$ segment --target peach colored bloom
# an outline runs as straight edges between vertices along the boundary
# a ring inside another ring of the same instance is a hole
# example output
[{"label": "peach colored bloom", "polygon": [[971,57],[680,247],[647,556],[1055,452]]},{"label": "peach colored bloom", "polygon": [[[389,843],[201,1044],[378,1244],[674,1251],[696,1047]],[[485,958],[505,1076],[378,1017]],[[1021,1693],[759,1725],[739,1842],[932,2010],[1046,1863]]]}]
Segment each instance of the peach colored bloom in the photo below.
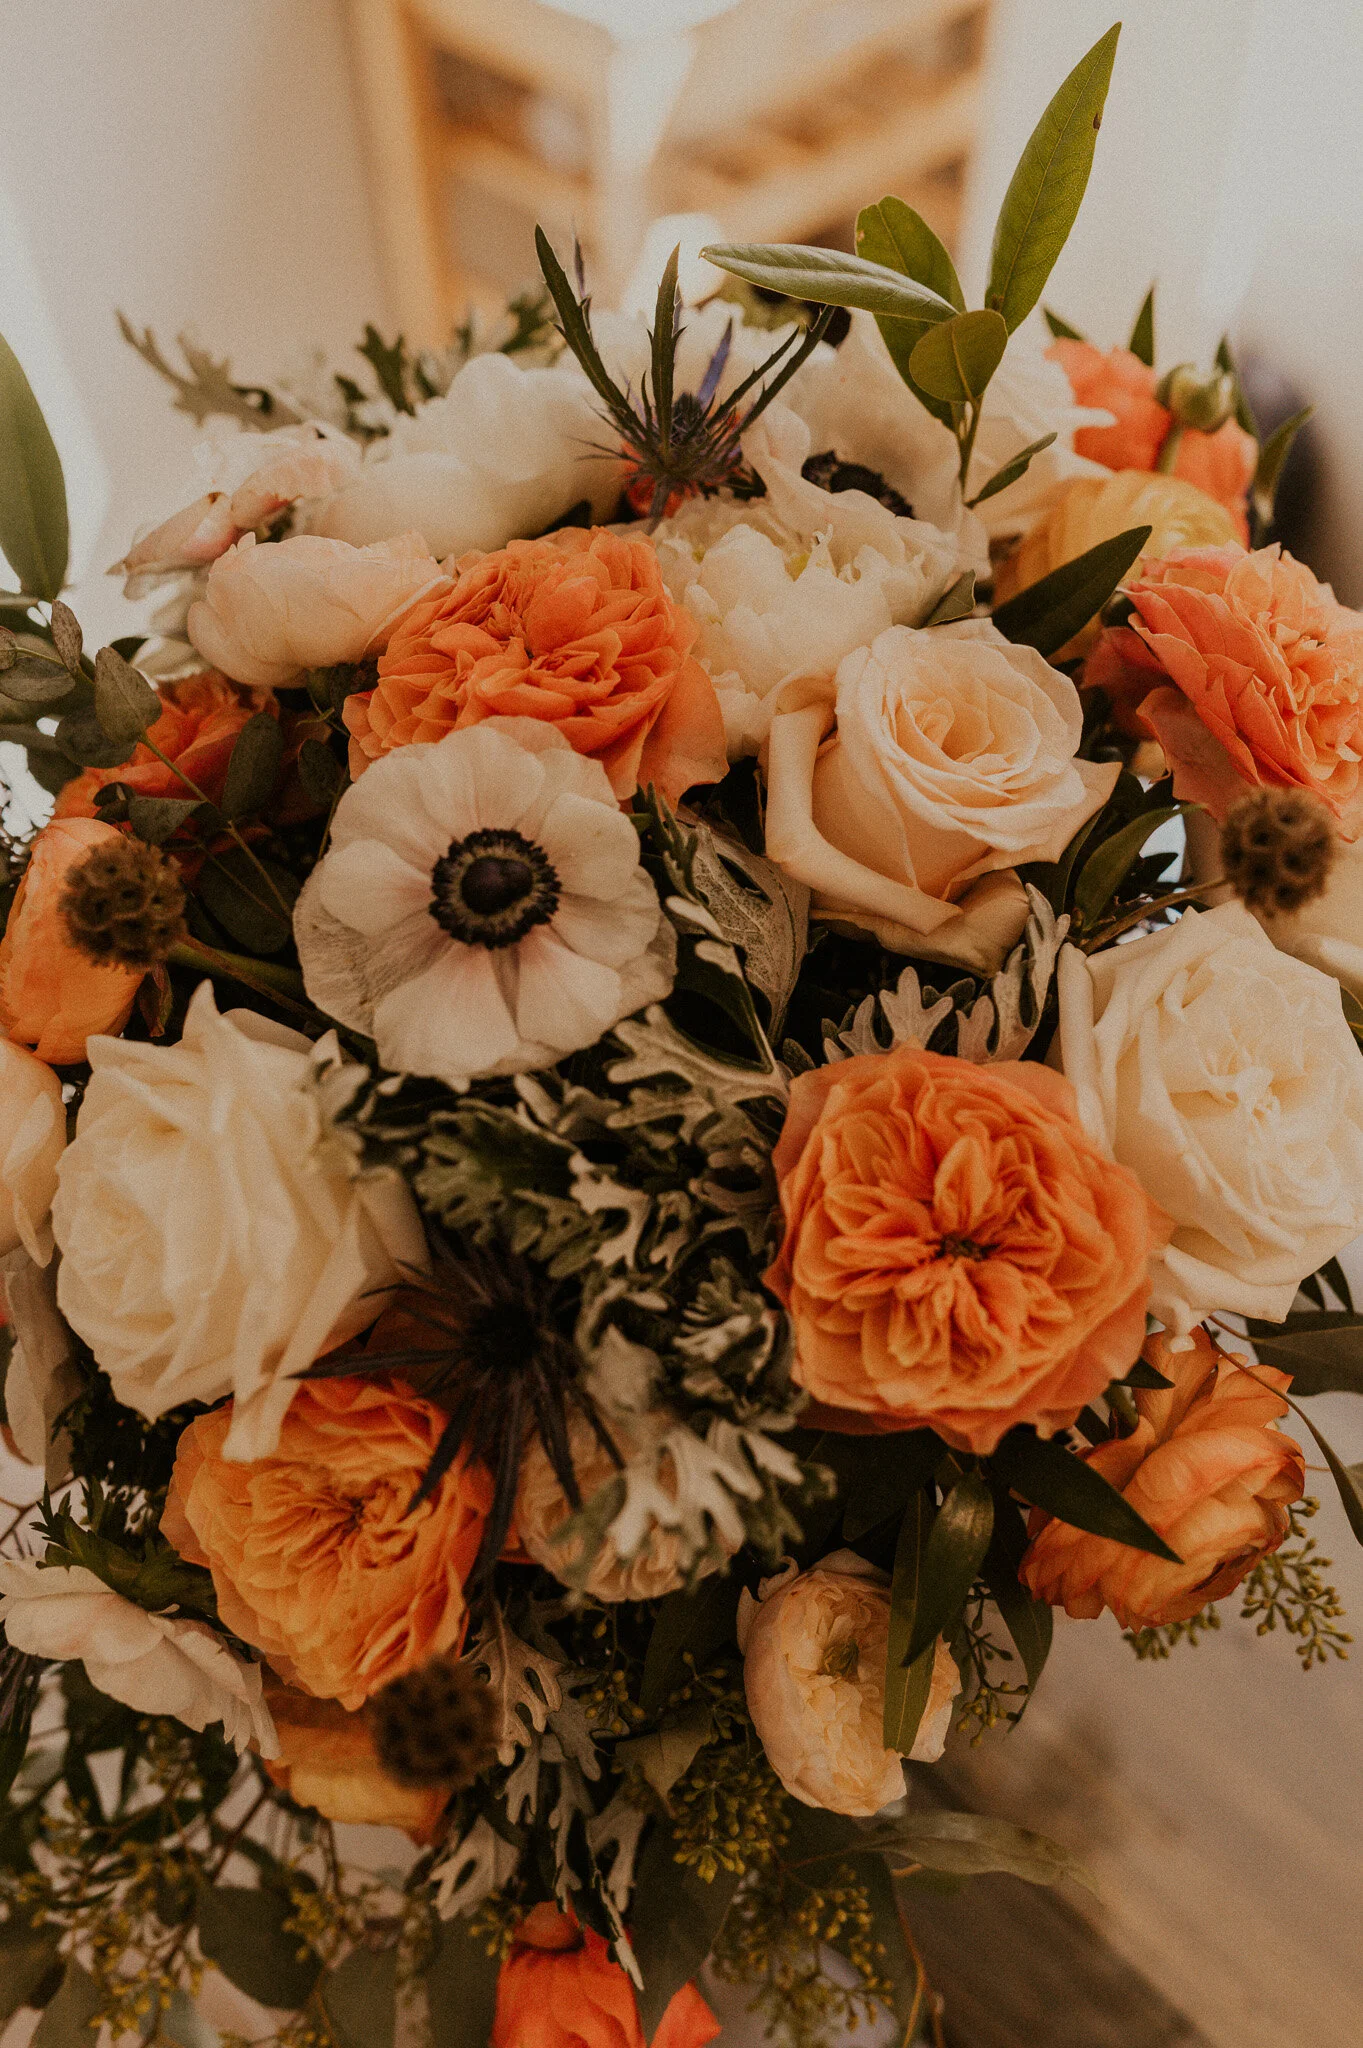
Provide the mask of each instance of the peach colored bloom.
[{"label": "peach colored bloom", "polygon": [[32,1048],[40,1059],[57,1066],[84,1060],[88,1036],[120,1032],[127,1021],[144,971],[120,965],[98,965],[72,943],[60,905],[70,871],[95,848],[120,838],[116,828],[91,818],[54,819],[37,834],[0,943],[0,1023],[11,1038]]},{"label": "peach colored bloom", "polygon": [[[1082,427],[1074,434],[1074,452],[1116,470],[1154,470],[1175,418],[1156,397],[1157,373],[1127,349],[1114,348],[1105,355],[1088,342],[1061,338],[1047,352],[1065,370],[1076,402],[1114,414],[1112,425]],[[1235,516],[1242,541],[1247,535],[1245,503],[1257,461],[1257,443],[1233,418],[1210,434],[1188,427],[1181,432],[1170,473],[1207,492]]]},{"label": "peach colored bloom", "polygon": [[1247,786],[1305,787],[1329,806],[1347,840],[1363,835],[1363,614],[1345,607],[1302,565],[1275,545],[1249,553],[1233,546],[1178,549],[1165,560],[1148,560],[1127,590],[1137,613],[1130,626],[1105,632],[1089,661],[1084,683],[1104,687],[1127,729],[1147,732],[1159,741],[1174,771],[1176,796],[1203,804],[1220,822]]},{"label": "peach colored bloom", "polygon": [[957,1447],[987,1455],[1016,1423],[1033,1423],[1046,1434],[1063,1425],[1136,1358],[1143,1337],[1149,1254],[1165,1223],[1136,1180],[1083,1133],[1069,1082],[1036,1063],[975,1064],[909,1047],[854,1058],[796,1077],[774,1161],[787,1228],[780,1254],[765,1279],[792,1316],[797,1350],[794,1377],[830,1410],[872,1417],[880,1428],[930,1426]]},{"label": "peach colored bloom", "polygon": [[651,781],[672,802],[694,783],[721,779],[727,767],[723,721],[713,683],[691,654],[698,626],[669,595],[650,543],[599,529],[568,529],[536,541],[515,540],[495,554],[470,553],[454,566],[454,587],[416,606],[394,633],[380,662],[376,689],[346,700],[352,775],[392,748],[439,740],[451,730],[494,716],[528,716],[556,725],[577,752],[600,759],[620,800]]},{"label": "peach colored bloom", "polygon": [[56,801],[55,817],[97,817],[96,792],[113,781],[127,785],[137,796],[191,798],[194,791],[158,756],[163,755],[213,801],[221,799],[229,760],[240,730],[257,711],[276,709],[270,694],[247,690],[215,671],[205,671],[160,686],[163,709],[128,762],[112,768],[89,767],[64,786]]},{"label": "peach colored bloom", "polygon": [[270,1779],[300,1805],[310,1807],[332,1821],[397,1827],[423,1848],[434,1842],[449,1795],[448,1788],[437,1786],[414,1788],[398,1784],[379,1764],[365,1715],[348,1712],[334,1700],[317,1699],[267,1680],[264,1693],[279,1742],[279,1757],[265,1765]]},{"label": "peach colored bloom", "polygon": [[721,2026],[693,1983],[686,1984],[673,1996],[649,2044],[645,2042],[633,1987],[624,1969],[613,1960],[604,1938],[546,1902],[532,1908],[518,1928],[514,1944],[499,1974],[490,2048],[702,2048],[718,2036]]},{"label": "peach colored bloom", "polygon": [[446,1417],[399,1382],[342,1377],[301,1383],[281,1426],[277,1452],[244,1464],[223,1455],[232,1404],[196,1419],[182,1435],[162,1529],[183,1556],[210,1568],[225,1626],[262,1651],[281,1678],[304,1691],[354,1709],[385,1683],[459,1643],[467,1621],[462,1586],[478,1549],[492,1490],[484,1472],[457,1462],[428,1500],[409,1513],[410,1503],[439,1440]]},{"label": "peach colored bloom", "polygon": [[1288,1507],[1305,1492],[1305,1464],[1300,1446],[1275,1426],[1289,1411],[1281,1397],[1292,1377],[1261,1365],[1245,1372],[1237,1355],[1222,1351],[1200,1326],[1192,1349],[1176,1353],[1163,1333],[1148,1340],[1144,1355],[1174,1385],[1168,1390],[1138,1390],[1134,1397],[1140,1420],[1133,1435],[1104,1442],[1082,1453],[1179,1555],[1178,1565],[1077,1529],[1035,1509],[1030,1518],[1031,1543],[1018,1574],[1034,1597],[1064,1606],[1070,1617],[1092,1619],[1107,1606],[1126,1629],[1180,1622],[1234,1589],[1261,1558],[1277,1549],[1291,1527]]}]

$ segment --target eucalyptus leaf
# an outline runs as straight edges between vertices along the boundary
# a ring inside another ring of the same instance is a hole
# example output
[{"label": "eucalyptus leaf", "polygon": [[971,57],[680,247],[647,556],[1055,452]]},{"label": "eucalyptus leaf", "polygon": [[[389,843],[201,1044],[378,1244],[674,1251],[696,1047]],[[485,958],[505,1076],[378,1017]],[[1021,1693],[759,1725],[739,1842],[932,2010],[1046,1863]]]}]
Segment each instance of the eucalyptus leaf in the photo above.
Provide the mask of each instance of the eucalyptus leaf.
[{"label": "eucalyptus leaf", "polygon": [[932,610],[922,623],[927,628],[956,622],[972,615],[975,599],[974,591],[975,579],[974,570],[964,570],[953,582],[937,601]]},{"label": "eucalyptus leaf", "polygon": [[74,613],[59,600],[53,600],[51,607],[50,628],[53,644],[65,667],[73,678],[82,675],[81,658],[83,646],[82,630]]},{"label": "eucalyptus leaf", "polygon": [[958,1615],[986,1554],[994,1524],[994,1499],[987,1482],[977,1467],[964,1472],[944,1499],[928,1535],[923,1557],[920,1585],[909,1642],[901,1661],[909,1667],[934,1647],[936,1640]]},{"label": "eucalyptus leaf", "polygon": [[615,1751],[616,1762],[622,1767],[636,1767],[657,1796],[665,1801],[672,1788],[690,1767],[696,1756],[713,1735],[713,1719],[707,1707],[691,1709],[653,1730],[618,1742]]},{"label": "eucalyptus leaf", "polygon": [[1096,925],[1150,837],[1161,826],[1192,808],[1186,804],[1173,804],[1146,812],[1128,822],[1089,854],[1080,871],[1074,894],[1074,909],[1078,920],[1090,930]]},{"label": "eucalyptus leaf", "polygon": [[163,707],[157,692],[144,676],[110,646],[99,649],[95,663],[95,710],[100,726],[111,742],[134,745],[160,715]]},{"label": "eucalyptus leaf", "polygon": [[1001,1871],[1035,1884],[1052,1885],[1068,1878],[1094,1890],[1092,1878],[1072,1854],[1048,1837],[993,1816],[942,1810],[912,1812],[887,1827],[873,1830],[870,1842],[891,1856],[903,1857],[949,1875],[969,1876]]},{"label": "eucalyptus leaf", "polygon": [[345,770],[327,745],[315,737],[308,737],[303,741],[298,758],[298,773],[305,793],[311,802],[321,808],[328,808],[345,784]]},{"label": "eucalyptus leaf", "polygon": [[1129,351],[1148,367],[1153,368],[1156,356],[1154,320],[1155,300],[1155,288],[1152,283],[1142,304],[1132,331],[1128,345]]},{"label": "eucalyptus leaf", "polygon": [[272,861],[261,861],[265,875],[242,848],[234,847],[205,861],[197,886],[198,898],[238,944],[255,955],[270,955],[285,949],[291,937],[291,925],[274,892],[290,907],[299,887],[293,875]]},{"label": "eucalyptus leaf", "polygon": [[1027,587],[993,612],[993,623],[1014,644],[1029,644],[1047,657],[1057,652],[1101,610],[1148,542],[1153,528],[1142,525],[1104,541]]},{"label": "eucalyptus leaf", "polygon": [[7,698],[21,705],[55,705],[72,694],[73,678],[64,667],[36,656],[21,654],[0,676],[0,691]]},{"label": "eucalyptus leaf", "polygon": [[1032,1504],[1075,1527],[1176,1563],[1183,1561],[1094,1467],[1053,1439],[1043,1439],[1021,1426],[1007,1433],[987,1462],[997,1477]]},{"label": "eucalyptus leaf", "polygon": [[1026,446],[999,468],[978,493],[967,502],[971,509],[1008,488],[1025,474],[1035,456],[1043,452],[1055,442],[1057,434],[1052,430]]},{"label": "eucalyptus leaf", "polygon": [[1000,313],[985,310],[959,313],[928,328],[914,348],[909,362],[913,382],[934,397],[953,404],[980,401],[1006,350],[1009,331]]},{"label": "eucalyptus leaf", "polygon": [[221,803],[224,816],[233,819],[260,810],[272,794],[279,774],[284,748],[283,734],[278,718],[262,710],[252,716],[237,735],[228,764]]},{"label": "eucalyptus leaf", "polygon": [[192,815],[202,807],[200,798],[159,798],[132,796],[128,802],[128,818],[136,835],[148,844],[161,845]]},{"label": "eucalyptus leaf", "polygon": [[924,1582],[925,1553],[933,1511],[925,1490],[918,1490],[907,1505],[897,1541],[891,1589],[891,1608],[887,1650],[882,1733],[885,1745],[904,1755],[910,1754],[930,1695],[934,1650],[931,1645],[911,1665],[905,1662]]},{"label": "eucalyptus leaf", "polygon": [[1011,334],[1036,304],[1076,218],[1088,181],[1120,32],[1118,22],[1087,52],[1058,89],[1026,144],[1004,198],[995,229],[985,305],[1003,315]]},{"label": "eucalyptus leaf", "polygon": [[121,765],[130,759],[141,733],[122,739],[110,738],[95,709],[86,709],[62,717],[54,737],[57,747],[78,766],[111,767]]},{"label": "eucalyptus leaf", "polygon": [[699,1973],[718,1934],[739,1882],[738,1873],[720,1869],[709,1883],[702,1881],[694,1869],[676,1862],[674,1837],[666,1823],[655,1822],[638,1862],[630,1915],[630,1941],[644,1981],[636,1997],[644,2038],[651,2041],[673,1996]]},{"label": "eucalyptus leaf", "polygon": [[423,1979],[434,2048],[485,2048],[491,2037],[500,1962],[497,1954],[489,1954],[486,1936],[474,1932],[467,1916],[440,1922],[437,1952]]},{"label": "eucalyptus leaf", "polygon": [[99,2013],[103,2001],[93,1977],[78,1963],[72,1960],[67,1962],[61,1985],[45,2009],[32,2038],[31,2048],[92,2048],[95,2038],[91,2025]]},{"label": "eucalyptus leaf", "polygon": [[397,1951],[392,1947],[376,1953],[362,1947],[354,1949],[339,1966],[326,1972],[317,1986],[320,2000],[340,2048],[394,2048],[397,2011]]},{"label": "eucalyptus leaf", "polygon": [[27,594],[49,600],[57,598],[64,584],[68,562],[69,532],[66,492],[60,460],[45,419],[22,368],[8,344],[0,336],[0,547]]},{"label": "eucalyptus leaf", "polygon": [[738,244],[708,246],[701,254],[718,267],[761,288],[790,297],[863,310],[893,318],[929,323],[952,318],[956,310],[948,299],[887,266],[839,251],[797,244]]}]

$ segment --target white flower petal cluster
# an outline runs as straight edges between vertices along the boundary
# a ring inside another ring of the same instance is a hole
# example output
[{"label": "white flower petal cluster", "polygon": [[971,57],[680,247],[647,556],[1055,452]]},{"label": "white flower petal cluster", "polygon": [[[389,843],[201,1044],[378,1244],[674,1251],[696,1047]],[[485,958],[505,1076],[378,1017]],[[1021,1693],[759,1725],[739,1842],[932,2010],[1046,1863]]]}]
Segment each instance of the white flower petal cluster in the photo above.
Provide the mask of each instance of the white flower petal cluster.
[{"label": "white flower petal cluster", "polygon": [[81,1393],[84,1384],[75,1366],[71,1334],[57,1307],[55,1264],[39,1265],[20,1247],[0,1261],[13,1347],[3,1386],[8,1427],[20,1456],[43,1471],[48,1486],[57,1487],[70,1475],[70,1437],[65,1430],[53,1433],[57,1419]]},{"label": "white flower petal cluster", "polygon": [[385,1066],[463,1086],[472,1076],[526,1072],[596,1042],[616,1021],[671,992],[676,941],[639,859],[638,835],[619,807],[601,763],[576,754],[558,730],[537,720],[491,718],[432,743],[399,748],[371,765],[337,805],[330,845],[295,906],[295,936],[308,993],[328,1015],[373,1037]]},{"label": "white flower petal cluster", "polygon": [[1053,1055],[1071,1082],[1085,1127],[1134,1173],[1173,1223],[1170,1241],[1154,1258],[1151,1308],[1185,1349],[1193,1326],[1215,1311],[1279,1320],[1288,1313],[1299,1283],[1363,1231],[1363,1071],[1332,978],[1276,949],[1243,905],[1231,901],[1205,913],[1186,911],[1170,929],[1088,956],[1066,946],[1058,964],[1060,1027]]},{"label": "white flower petal cluster", "polygon": [[384,1290],[427,1261],[424,1236],[412,1195],[395,1171],[361,1173],[350,1150],[328,1134],[310,1080],[318,1064],[337,1059],[334,1037],[318,1046],[248,1010],[219,1015],[206,981],[191,999],[181,1040],[170,1047],[98,1036],[89,1042],[91,1072],[73,1140],[61,1162],[52,1219],[61,1254],[59,1307],[109,1375],[116,1397],[151,1419],[188,1400],[235,1398],[226,1454],[247,1460],[272,1452],[300,1373],[322,1353],[367,1326],[384,1306]]},{"label": "white flower petal cluster", "polygon": [[1085,426],[1110,424],[1113,416],[1105,410],[1077,405],[1063,368],[1046,358],[1046,340],[1033,321],[1015,332],[986,392],[971,462],[968,488],[973,497],[1015,456],[1051,431],[1057,436],[1051,446],[1032,458],[1023,477],[985,500],[977,511],[991,538],[1025,531],[1052,499],[1057,486],[1077,477],[1108,478],[1112,473],[1103,465],[1074,453],[1074,433]]},{"label": "white flower petal cluster", "polygon": [[207,1624],[177,1615],[151,1613],[115,1592],[84,1566],[47,1566],[32,1558],[0,1560],[0,1624],[12,1648],[57,1661],[82,1660],[92,1686],[140,1713],[172,1716],[200,1733],[217,1721],[239,1752],[251,1746],[266,1758],[279,1754],[273,1723],[264,1699],[261,1668],[236,1657]]},{"label": "white flower petal cluster", "polygon": [[66,1118],[61,1085],[50,1066],[21,1045],[0,1036],[0,1256],[21,1247],[36,1263],[45,1264],[53,1254],[50,1209],[56,1186],[57,1166],[66,1143]]}]

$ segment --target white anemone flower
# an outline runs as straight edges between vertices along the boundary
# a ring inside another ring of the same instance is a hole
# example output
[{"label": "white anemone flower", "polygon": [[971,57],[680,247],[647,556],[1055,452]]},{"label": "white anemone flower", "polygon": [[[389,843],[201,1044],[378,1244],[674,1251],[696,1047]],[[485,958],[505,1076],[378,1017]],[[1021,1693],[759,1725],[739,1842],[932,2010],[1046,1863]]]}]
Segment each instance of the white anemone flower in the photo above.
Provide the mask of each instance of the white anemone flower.
[{"label": "white anemone flower", "polygon": [[93,1687],[141,1713],[171,1715],[199,1732],[218,1721],[239,1752],[250,1745],[266,1758],[279,1754],[273,1721],[264,1699],[261,1667],[237,1657],[207,1624],[176,1614],[150,1612],[114,1591],[85,1566],[48,1566],[33,1557],[0,1560],[0,1619],[6,1640],[16,1650],[59,1661],[81,1660]]},{"label": "white anemone flower", "polygon": [[675,938],[639,858],[638,838],[598,762],[578,755],[555,727],[530,719],[492,718],[431,743],[400,748],[370,765],[337,805],[330,850],[310,877],[295,910],[295,934],[308,995],[330,1016],[373,1037],[385,1066],[463,1086],[474,1076],[528,1072],[594,1043],[619,1019],[668,994],[674,978]]}]

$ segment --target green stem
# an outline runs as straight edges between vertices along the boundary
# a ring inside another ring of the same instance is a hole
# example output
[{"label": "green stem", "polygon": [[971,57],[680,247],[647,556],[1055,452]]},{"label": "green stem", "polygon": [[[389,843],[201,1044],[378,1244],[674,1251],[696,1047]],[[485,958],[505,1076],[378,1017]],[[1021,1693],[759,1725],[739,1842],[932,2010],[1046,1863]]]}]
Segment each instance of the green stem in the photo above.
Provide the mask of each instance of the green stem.
[{"label": "green stem", "polygon": [[[246,841],[233,821],[224,820],[226,829],[251,864],[256,870],[274,898],[287,925],[292,925],[292,912],[270,874]],[[142,741],[157,758],[172,771],[190,792],[202,802],[216,808],[203,790],[174,762],[169,759],[144,732]]]},{"label": "green stem", "polygon": [[972,402],[968,409],[969,422],[966,432],[961,438],[961,450],[959,477],[960,487],[964,497],[969,467],[982,414],[983,400]]},{"label": "green stem", "polygon": [[173,948],[168,958],[170,964],[200,971],[216,979],[229,979],[268,997],[279,1006],[312,1024],[318,1021],[317,1014],[306,1001],[302,975],[291,968],[210,947],[194,939],[187,939]]},{"label": "green stem", "polygon": [[1226,886],[1225,877],[1218,877],[1204,883],[1178,889],[1139,905],[1121,918],[1098,927],[1089,939],[1077,942],[1086,953],[1108,944],[1123,932],[1136,926],[1157,911],[1206,896],[1211,890]]}]

